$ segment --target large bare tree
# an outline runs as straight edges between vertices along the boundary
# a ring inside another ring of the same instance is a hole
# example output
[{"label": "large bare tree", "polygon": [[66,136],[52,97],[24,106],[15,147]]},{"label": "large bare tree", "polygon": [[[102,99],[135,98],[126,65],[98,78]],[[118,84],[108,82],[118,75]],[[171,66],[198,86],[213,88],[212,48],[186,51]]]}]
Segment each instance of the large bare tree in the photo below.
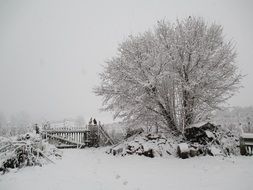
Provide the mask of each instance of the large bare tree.
[{"label": "large bare tree", "polygon": [[149,31],[135,36],[131,36],[125,41],[119,45],[117,55],[109,60],[100,76],[102,81],[100,86],[96,87],[94,91],[98,95],[104,98],[103,110],[114,111],[115,117],[119,117],[130,123],[147,123],[150,125],[156,125],[174,131],[182,131],[191,124],[205,119],[212,110],[216,109],[236,92],[240,86],[240,81],[242,77],[238,72],[235,63],[236,54],[233,43],[224,39],[221,26],[216,24],[208,25],[202,18],[190,17],[172,24],[165,21],[158,22],[153,31]]}]

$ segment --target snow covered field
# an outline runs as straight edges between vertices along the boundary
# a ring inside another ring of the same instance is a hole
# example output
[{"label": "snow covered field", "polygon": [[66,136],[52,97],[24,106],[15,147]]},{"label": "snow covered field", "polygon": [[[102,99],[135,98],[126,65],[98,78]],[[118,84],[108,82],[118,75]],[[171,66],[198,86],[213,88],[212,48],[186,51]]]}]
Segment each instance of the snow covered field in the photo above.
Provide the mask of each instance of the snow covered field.
[{"label": "snow covered field", "polygon": [[234,157],[230,158],[214,157],[196,157],[184,160],[175,158],[151,158],[135,156],[119,157],[115,157],[104,153],[104,149],[81,149],[73,150],[64,150],[64,155],[62,160],[57,160],[55,164],[51,164],[40,167],[27,167],[17,172],[13,171],[5,175],[0,175],[0,190],[28,190],[32,189],[41,190],[114,190],[126,189],[137,190],[166,189],[175,190],[180,189],[219,190],[248,190],[253,188],[253,157]]}]

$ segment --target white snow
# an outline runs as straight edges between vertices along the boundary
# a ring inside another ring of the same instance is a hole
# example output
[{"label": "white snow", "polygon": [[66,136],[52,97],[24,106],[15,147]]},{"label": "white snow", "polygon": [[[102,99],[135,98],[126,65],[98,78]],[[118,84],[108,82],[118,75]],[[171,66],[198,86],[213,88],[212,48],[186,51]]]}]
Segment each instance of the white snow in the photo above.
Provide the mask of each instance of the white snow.
[{"label": "white snow", "polygon": [[184,152],[188,152],[189,150],[188,144],[186,143],[180,143],[178,146],[180,147],[180,151],[183,153]]},{"label": "white snow", "polygon": [[211,131],[207,130],[205,132],[208,138],[212,138],[215,139],[215,136]]},{"label": "white snow", "polygon": [[241,156],[228,158],[218,157],[196,157],[187,159],[169,158],[150,158],[139,156],[128,156],[124,157],[108,155],[104,153],[105,149],[74,149],[70,150],[64,150],[64,155],[62,160],[57,160],[55,164],[51,164],[40,167],[30,167],[24,168],[16,172],[14,170],[7,174],[0,176],[0,190],[13,190],[17,189],[22,190],[79,190],[122,190],[145,190],[158,189],[183,190],[187,189],[202,190],[247,190],[252,189],[253,165],[253,157],[247,157]]},{"label": "white snow", "polygon": [[196,127],[198,128],[204,125],[210,121],[200,121],[202,122],[198,122],[190,125],[189,128]]},{"label": "white snow", "polygon": [[221,150],[215,147],[216,146],[211,146],[210,150],[213,155],[222,155]]}]

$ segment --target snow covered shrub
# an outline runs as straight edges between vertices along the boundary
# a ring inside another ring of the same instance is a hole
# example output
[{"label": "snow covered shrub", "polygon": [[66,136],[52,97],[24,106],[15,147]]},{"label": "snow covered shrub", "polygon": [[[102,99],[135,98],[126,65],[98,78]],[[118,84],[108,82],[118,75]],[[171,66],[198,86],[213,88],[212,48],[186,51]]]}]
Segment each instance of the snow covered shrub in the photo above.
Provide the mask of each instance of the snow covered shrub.
[{"label": "snow covered shrub", "polygon": [[42,141],[39,135],[27,134],[25,135],[20,135],[16,137],[10,138],[0,138],[0,170],[4,173],[10,169],[17,168],[21,168],[27,166],[37,166],[35,165],[41,166],[44,164],[52,162],[51,158],[60,157],[62,153],[57,150],[59,149],[57,149],[51,145],[50,146],[45,142]]}]

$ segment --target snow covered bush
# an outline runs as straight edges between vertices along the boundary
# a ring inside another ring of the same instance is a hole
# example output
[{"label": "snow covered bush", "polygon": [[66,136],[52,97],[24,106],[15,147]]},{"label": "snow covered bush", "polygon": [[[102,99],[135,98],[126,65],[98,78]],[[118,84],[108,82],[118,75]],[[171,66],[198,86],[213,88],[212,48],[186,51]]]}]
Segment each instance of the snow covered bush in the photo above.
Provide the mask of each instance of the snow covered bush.
[{"label": "snow covered bush", "polygon": [[39,135],[29,134],[24,135],[20,135],[15,137],[10,138],[0,137],[0,172],[6,173],[9,169],[20,168],[27,166],[41,166],[47,163],[53,163],[52,158],[60,158],[62,154],[59,150],[52,145],[50,145],[46,142],[41,139]]}]

